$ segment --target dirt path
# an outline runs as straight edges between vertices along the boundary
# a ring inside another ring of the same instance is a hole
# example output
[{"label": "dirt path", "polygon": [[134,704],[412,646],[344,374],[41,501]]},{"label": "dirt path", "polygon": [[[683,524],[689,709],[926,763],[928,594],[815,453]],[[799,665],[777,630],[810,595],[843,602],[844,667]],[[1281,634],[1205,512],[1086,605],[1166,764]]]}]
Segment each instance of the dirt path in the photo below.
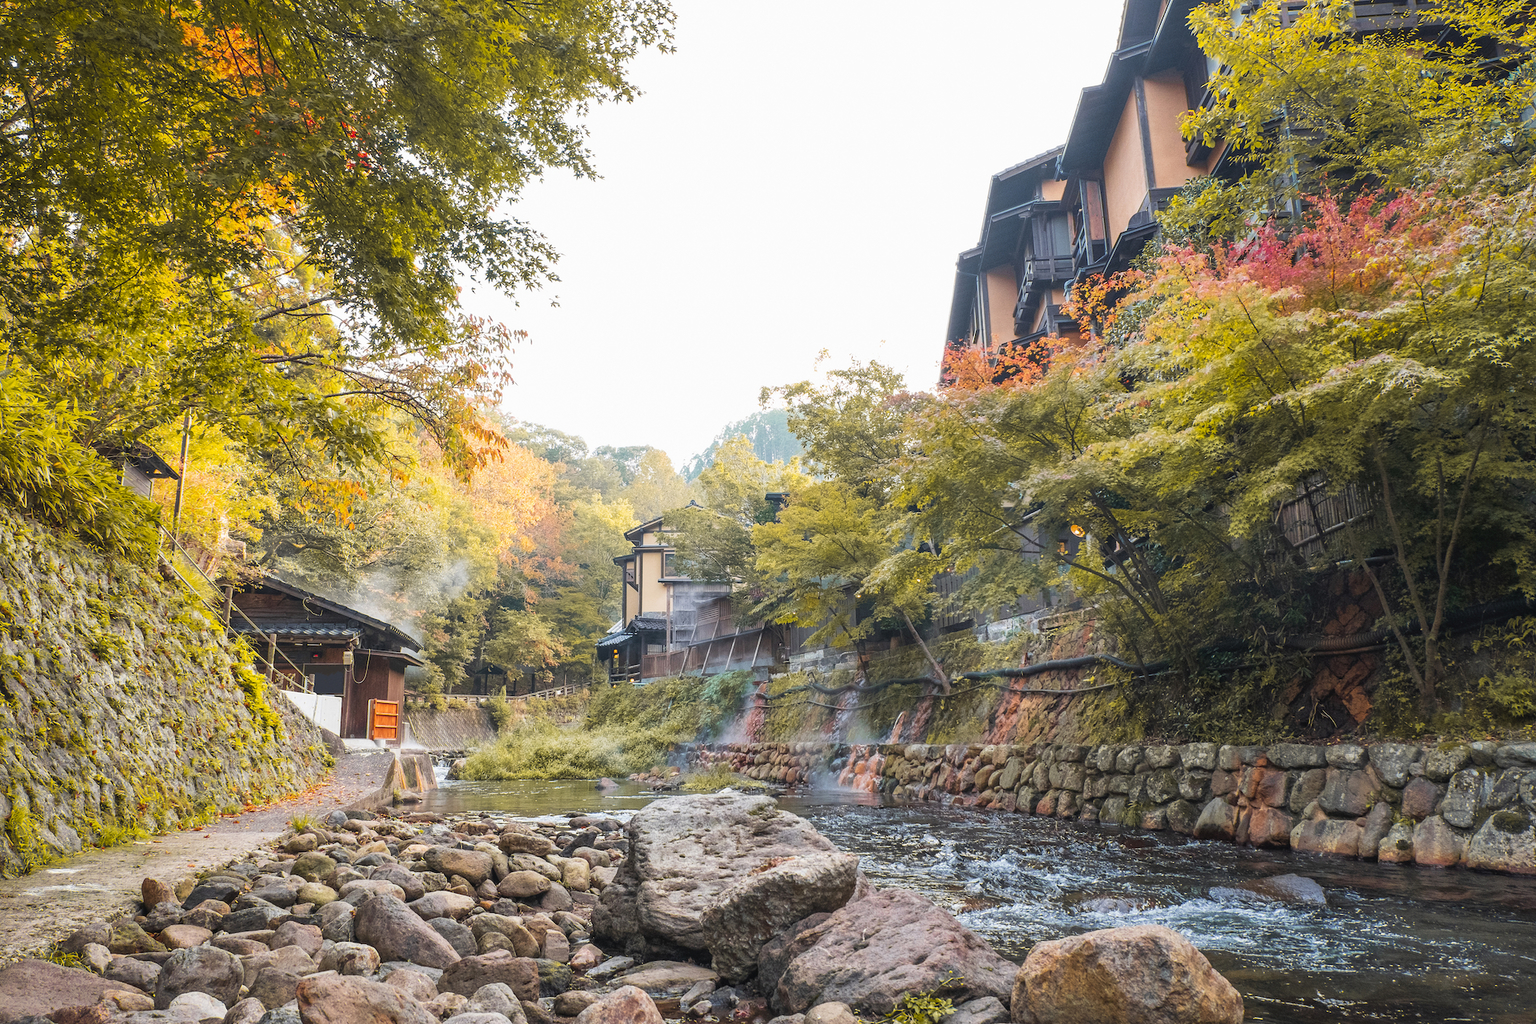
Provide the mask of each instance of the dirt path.
[{"label": "dirt path", "polygon": [[387,751],[344,754],[326,782],[303,794],[250,812],[227,816],[201,829],[188,830],[103,850],[91,850],[18,879],[0,880],[0,961],[37,953],[92,920],[109,919],[129,909],[138,898],[143,877],[155,877],[173,885],[180,879],[236,859],[280,834],[292,817],[305,813],[316,817],[350,804],[380,788],[393,758]]}]

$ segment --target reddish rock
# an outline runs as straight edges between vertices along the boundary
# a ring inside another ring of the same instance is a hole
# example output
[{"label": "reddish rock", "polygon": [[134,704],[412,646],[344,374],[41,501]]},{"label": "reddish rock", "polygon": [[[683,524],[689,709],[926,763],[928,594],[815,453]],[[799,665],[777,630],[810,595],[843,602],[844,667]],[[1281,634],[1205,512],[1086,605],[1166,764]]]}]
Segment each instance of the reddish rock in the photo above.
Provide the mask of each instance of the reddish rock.
[{"label": "reddish rock", "polygon": [[539,982],[537,961],[529,958],[515,957],[510,951],[497,950],[490,953],[464,958],[449,966],[443,973],[438,982],[439,992],[454,992],[471,997],[485,985],[500,983],[508,985],[520,1001],[536,1001],[539,997]]},{"label": "reddish rock", "polygon": [[0,968],[0,1020],[37,1015],[48,1015],[55,1011],[70,1007],[96,1005],[108,992],[126,992],[130,987],[123,982],[106,980],[87,971],[61,967],[47,961],[35,960],[22,960]]},{"label": "reddish rock", "polygon": [[1253,772],[1253,779],[1251,800],[1275,808],[1280,808],[1286,806],[1287,790],[1287,772],[1269,768],[1255,768]]},{"label": "reddish rock", "polygon": [[1247,842],[1256,847],[1288,847],[1290,843],[1290,835],[1295,823],[1291,815],[1280,809],[1278,805],[1263,804],[1253,807],[1249,813]]},{"label": "reddish rock", "polygon": [[1359,856],[1363,829],[1352,821],[1325,819],[1305,822],[1292,832],[1291,845],[1299,851],[1351,857]]},{"label": "reddish rock", "polygon": [[1097,931],[1035,945],[1017,974],[1011,998],[1011,1020],[1026,1024],[1241,1024],[1243,1013],[1242,997],[1186,938],[1163,926],[1144,925]]},{"label": "reddish rock", "polygon": [[296,992],[300,1017],[304,1024],[437,1024],[436,1019],[420,1004],[397,988],[355,976],[322,975],[299,981]]}]

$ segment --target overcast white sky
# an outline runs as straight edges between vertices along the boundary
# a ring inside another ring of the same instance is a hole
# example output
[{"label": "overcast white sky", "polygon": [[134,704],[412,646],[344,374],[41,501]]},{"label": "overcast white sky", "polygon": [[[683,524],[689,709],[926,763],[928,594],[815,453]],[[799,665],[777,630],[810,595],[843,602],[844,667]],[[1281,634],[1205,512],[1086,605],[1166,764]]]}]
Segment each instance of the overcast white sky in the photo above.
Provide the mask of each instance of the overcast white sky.
[{"label": "overcast white sky", "polygon": [[955,256],[976,243],[990,174],[1062,142],[1082,87],[1102,81],[1123,0],[951,0],[945,3],[865,0],[676,0],[677,53],[643,55],[632,76],[645,94],[632,104],[597,109],[588,122],[600,180],[581,182],[562,172],[530,187],[515,212],[547,235],[561,253],[558,283],[514,302],[482,290],[466,297],[470,308],[532,334],[515,355],[517,384],[503,403],[511,416],[581,435],[593,445],[651,444],[666,450],[677,465],[704,448],[723,425],[757,410],[758,389],[811,377],[818,351],[829,349],[836,364],[874,358],[902,369],[914,389],[933,387],[952,290]]}]

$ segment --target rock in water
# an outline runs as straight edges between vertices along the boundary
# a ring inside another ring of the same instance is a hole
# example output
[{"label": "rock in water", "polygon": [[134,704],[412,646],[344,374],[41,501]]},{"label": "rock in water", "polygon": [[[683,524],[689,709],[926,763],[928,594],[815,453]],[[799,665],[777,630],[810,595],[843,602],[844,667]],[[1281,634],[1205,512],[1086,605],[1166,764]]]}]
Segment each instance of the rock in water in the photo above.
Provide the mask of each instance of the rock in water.
[{"label": "rock in water", "polygon": [[773,1008],[783,1014],[801,1013],[825,1001],[844,1002],[854,1009],[886,1014],[909,992],[933,990],[953,977],[943,994],[957,1003],[986,996],[1009,999],[1017,968],[949,914],[915,892],[883,889],[844,906],[815,928],[820,937],[788,964],[771,995]]},{"label": "rock in water", "polygon": [[859,858],[852,854],[824,853],[792,858],[769,869],[747,876],[723,890],[701,915],[702,932],[715,969],[727,982],[741,982],[755,973],[761,947],[795,923],[817,912],[832,912],[847,904],[856,886]]},{"label": "rock in water", "polygon": [[703,911],[728,887],[774,861],[813,854],[836,852],[834,845],[800,817],[778,810],[772,798],[739,794],[715,794],[660,799],[635,813],[627,829],[632,850],[612,883],[605,888],[593,918],[594,933],[619,945],[637,934],[691,949],[706,949],[702,923]]},{"label": "rock in water", "polygon": [[1167,928],[1153,924],[1104,930],[1036,944],[1019,970],[1012,991],[1011,1018],[1020,1024],[1078,1024],[1092,1020],[1096,1024],[1241,1024],[1243,1013],[1242,997],[1186,938]]},{"label": "rock in water", "polygon": [[354,930],[357,940],[376,949],[381,959],[387,961],[398,960],[441,969],[459,961],[459,954],[449,942],[434,930],[402,901],[388,894],[376,894],[365,897],[357,907],[354,922]]},{"label": "rock in water", "polygon": [[297,989],[299,1014],[304,1024],[437,1024],[436,1019],[421,1005],[397,988],[355,976],[322,975],[302,980]]}]

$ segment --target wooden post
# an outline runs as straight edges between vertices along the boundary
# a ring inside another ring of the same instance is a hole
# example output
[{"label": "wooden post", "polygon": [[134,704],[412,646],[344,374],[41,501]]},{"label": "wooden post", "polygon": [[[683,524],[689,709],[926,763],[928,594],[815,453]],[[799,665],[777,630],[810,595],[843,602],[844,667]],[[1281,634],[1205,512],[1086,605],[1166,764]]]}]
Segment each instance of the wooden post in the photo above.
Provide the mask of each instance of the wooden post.
[{"label": "wooden post", "polygon": [[268,634],[267,663],[267,680],[269,684],[273,681],[275,673],[275,662],[277,643],[275,634]]},{"label": "wooden post", "polygon": [[223,622],[227,630],[230,624],[232,612],[233,585],[225,585],[224,590]]}]

